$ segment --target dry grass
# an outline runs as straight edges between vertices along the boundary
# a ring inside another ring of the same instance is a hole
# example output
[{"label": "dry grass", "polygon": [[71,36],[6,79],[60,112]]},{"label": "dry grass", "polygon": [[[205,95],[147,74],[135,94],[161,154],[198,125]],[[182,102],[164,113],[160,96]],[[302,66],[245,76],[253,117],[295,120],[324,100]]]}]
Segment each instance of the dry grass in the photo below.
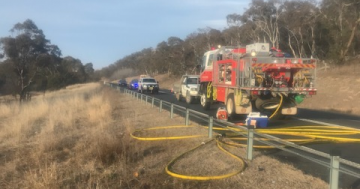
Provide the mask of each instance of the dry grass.
[{"label": "dry grass", "polygon": [[[190,181],[172,178],[164,172],[165,165],[176,156],[207,140],[207,137],[184,140],[160,141],[139,141],[131,138],[129,134],[137,129],[159,126],[178,125],[184,123],[184,119],[178,116],[173,119],[169,119],[169,112],[164,111],[160,113],[151,107],[108,88],[103,88],[97,84],[89,84],[72,86],[60,91],[39,96],[35,98],[30,102],[21,106],[17,104],[0,105],[0,188],[147,188],[178,188],[182,189],[201,188],[324,188],[328,185],[319,179],[304,175],[290,165],[285,165],[275,160],[257,153],[254,160],[250,163],[243,173],[227,179],[211,181]],[[176,164],[174,168],[177,172],[198,175],[215,175],[228,173],[237,168],[239,164],[231,158],[225,155],[215,147],[215,143],[211,143],[190,154]],[[139,133],[143,136],[168,136],[198,134],[206,135],[207,131],[197,126],[186,129],[173,129],[152,131]],[[230,150],[240,156],[244,155],[244,149],[235,148]]]},{"label": "dry grass", "polygon": [[331,111],[340,112],[349,114],[360,115],[360,107],[358,106],[360,103],[360,93],[358,87],[360,84],[360,78],[358,74],[360,70],[360,64],[351,64],[346,66],[338,67],[333,67],[326,71],[322,71],[318,73],[317,83],[316,87],[318,91],[317,95],[306,99],[300,106],[300,107],[312,109]]}]

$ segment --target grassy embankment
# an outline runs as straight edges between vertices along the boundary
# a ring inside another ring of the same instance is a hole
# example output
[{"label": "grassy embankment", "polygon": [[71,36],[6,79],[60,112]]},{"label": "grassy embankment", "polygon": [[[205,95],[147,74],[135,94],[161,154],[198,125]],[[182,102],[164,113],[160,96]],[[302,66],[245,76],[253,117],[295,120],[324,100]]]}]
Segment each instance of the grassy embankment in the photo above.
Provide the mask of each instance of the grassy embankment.
[{"label": "grassy embankment", "polygon": [[[190,181],[173,178],[165,173],[164,168],[169,161],[178,155],[210,139],[206,137],[207,131],[193,123],[194,128],[162,130],[143,133],[144,136],[168,136],[198,134],[205,134],[202,138],[166,141],[139,141],[131,138],[130,133],[137,129],[158,126],[178,125],[184,123],[183,118],[177,116],[173,119],[169,118],[168,112],[159,112],[147,105],[106,87],[96,84],[70,86],[67,89],[33,97],[32,101],[20,106],[17,102],[12,103],[0,104],[0,188],[181,188],[281,188],[327,188],[326,183],[317,178],[305,175],[290,165],[283,164],[257,152],[253,161],[248,163],[243,173],[226,179],[210,181]],[[237,162],[217,149],[213,141],[184,158],[174,166],[174,171],[186,174],[199,175],[217,175],[231,172],[239,167]],[[243,148],[233,148],[233,152],[243,157],[245,153]]]}]

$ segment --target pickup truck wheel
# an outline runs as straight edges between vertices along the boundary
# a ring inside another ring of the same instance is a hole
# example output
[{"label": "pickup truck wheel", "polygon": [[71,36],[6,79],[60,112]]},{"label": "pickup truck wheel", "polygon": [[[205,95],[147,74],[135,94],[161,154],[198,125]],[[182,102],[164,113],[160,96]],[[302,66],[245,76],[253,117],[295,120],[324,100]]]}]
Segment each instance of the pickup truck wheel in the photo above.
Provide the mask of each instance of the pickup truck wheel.
[{"label": "pickup truck wheel", "polygon": [[193,101],[193,97],[191,96],[189,92],[187,92],[186,95],[186,103],[191,104]]},{"label": "pickup truck wheel", "polygon": [[208,110],[210,109],[210,99],[207,98],[205,93],[204,92],[201,96],[200,103],[203,108],[203,109]]},{"label": "pickup truck wheel", "polygon": [[175,96],[178,101],[181,101],[182,100],[182,96],[181,93],[176,93]]},{"label": "pickup truck wheel", "polygon": [[230,119],[234,117],[235,113],[235,105],[234,98],[234,94],[229,94],[227,98],[226,106],[226,110],[228,114],[228,116]]}]

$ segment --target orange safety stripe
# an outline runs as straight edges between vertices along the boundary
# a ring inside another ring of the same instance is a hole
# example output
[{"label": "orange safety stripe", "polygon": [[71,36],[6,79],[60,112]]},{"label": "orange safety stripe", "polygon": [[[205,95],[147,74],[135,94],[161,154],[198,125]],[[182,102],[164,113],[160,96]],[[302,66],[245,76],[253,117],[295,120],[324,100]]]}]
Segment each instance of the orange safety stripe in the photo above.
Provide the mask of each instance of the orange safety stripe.
[{"label": "orange safety stripe", "polygon": [[[290,66],[290,67],[295,68],[315,68],[315,64],[290,64]],[[252,67],[271,67],[275,65],[271,63],[252,63]],[[285,65],[289,65],[289,64],[283,64]]]}]

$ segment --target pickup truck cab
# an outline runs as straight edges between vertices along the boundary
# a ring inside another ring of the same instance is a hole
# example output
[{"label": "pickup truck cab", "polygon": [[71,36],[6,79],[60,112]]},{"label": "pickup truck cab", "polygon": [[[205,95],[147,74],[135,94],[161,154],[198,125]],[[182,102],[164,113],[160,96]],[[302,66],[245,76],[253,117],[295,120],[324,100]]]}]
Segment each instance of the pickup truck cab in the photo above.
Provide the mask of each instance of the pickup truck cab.
[{"label": "pickup truck cab", "polygon": [[138,82],[138,92],[142,93],[145,92],[158,93],[159,91],[159,85],[157,81],[153,78],[149,77],[141,77]]},{"label": "pickup truck cab", "polygon": [[199,91],[200,88],[199,75],[183,75],[180,80],[179,83],[174,84],[174,88],[173,89],[176,97],[180,102],[184,97],[185,99],[185,101],[189,104],[200,100],[200,96]]}]

